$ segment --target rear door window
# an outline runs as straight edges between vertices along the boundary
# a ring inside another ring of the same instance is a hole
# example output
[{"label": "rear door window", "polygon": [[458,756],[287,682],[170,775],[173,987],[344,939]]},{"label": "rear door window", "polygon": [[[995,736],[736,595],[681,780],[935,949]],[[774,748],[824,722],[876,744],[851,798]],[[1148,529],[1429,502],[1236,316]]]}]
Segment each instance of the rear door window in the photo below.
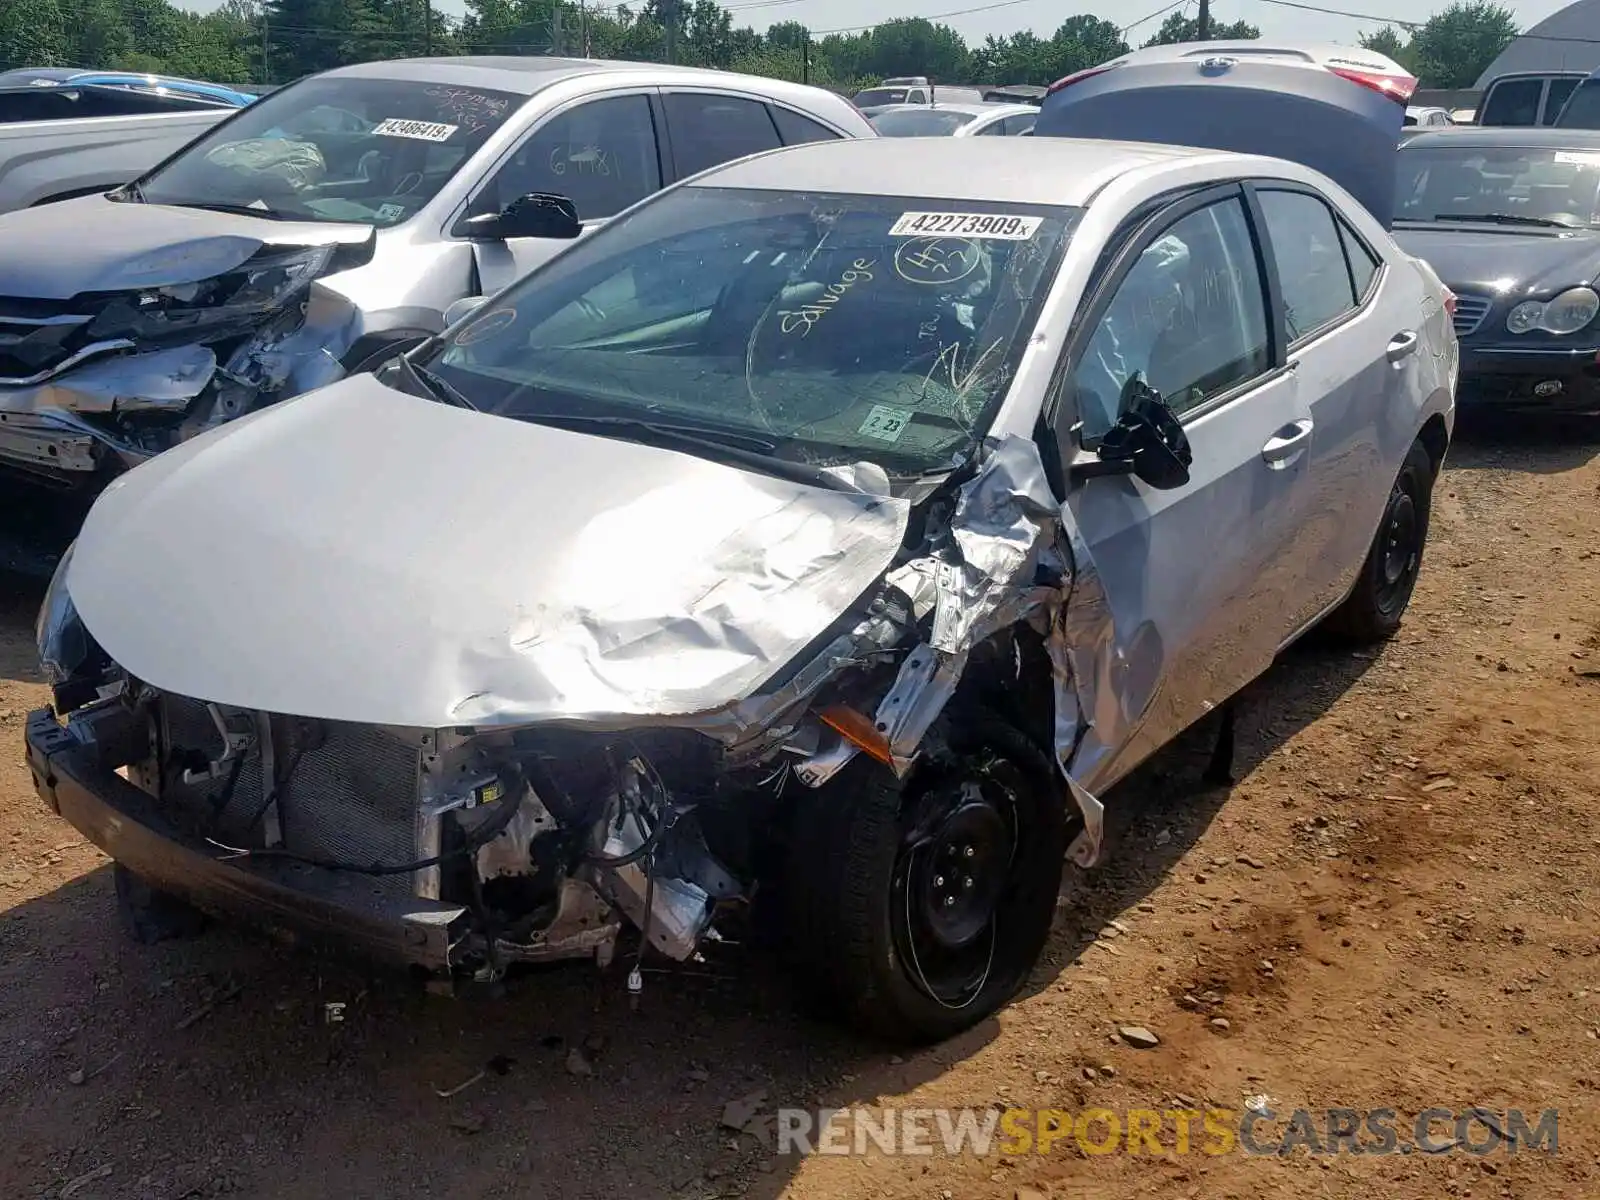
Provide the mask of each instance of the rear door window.
[{"label": "rear door window", "polygon": [[1006,136],[1020,136],[1031,132],[1038,118],[1032,114],[1008,116],[1004,122]]},{"label": "rear door window", "polygon": [[1546,97],[1541,123],[1548,126],[1554,125],[1564,106],[1581,81],[1573,78],[1551,79]]},{"label": "rear door window", "polygon": [[777,148],[783,143],[765,104],[749,99],[709,93],[673,92],[663,97],[678,177],[684,177],[723,163],[752,154]]},{"label": "rear door window", "polygon": [[1479,124],[1487,126],[1530,126],[1537,123],[1544,89],[1544,79],[1510,79],[1493,85],[1480,115]]},{"label": "rear door window", "polygon": [[786,108],[776,105],[768,105],[769,111],[784,145],[793,145],[805,143],[837,139],[842,135],[811,119]]}]

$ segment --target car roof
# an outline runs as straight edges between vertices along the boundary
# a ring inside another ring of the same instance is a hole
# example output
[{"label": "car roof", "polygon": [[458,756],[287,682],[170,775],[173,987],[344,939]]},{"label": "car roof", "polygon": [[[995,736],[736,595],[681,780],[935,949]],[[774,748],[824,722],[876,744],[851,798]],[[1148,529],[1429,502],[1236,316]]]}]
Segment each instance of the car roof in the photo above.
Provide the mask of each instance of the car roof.
[{"label": "car roof", "polygon": [[475,85],[528,96],[567,79],[596,74],[645,73],[711,85],[761,85],[763,90],[777,96],[819,90],[805,85],[706,68],[614,60],[529,56],[463,56],[381,60],[343,66],[321,73],[321,77],[396,80],[415,80],[458,85]]},{"label": "car roof", "polygon": [[1216,151],[1162,145],[1065,138],[878,138],[807,143],[725,164],[697,177],[689,186],[910,196],[1081,207],[1116,177],[1141,166],[1216,155]]},{"label": "car roof", "polygon": [[1446,145],[1465,148],[1482,147],[1573,149],[1600,151],[1600,131],[1523,126],[1460,126],[1451,128],[1431,129],[1417,134],[1406,142],[1405,149]]}]

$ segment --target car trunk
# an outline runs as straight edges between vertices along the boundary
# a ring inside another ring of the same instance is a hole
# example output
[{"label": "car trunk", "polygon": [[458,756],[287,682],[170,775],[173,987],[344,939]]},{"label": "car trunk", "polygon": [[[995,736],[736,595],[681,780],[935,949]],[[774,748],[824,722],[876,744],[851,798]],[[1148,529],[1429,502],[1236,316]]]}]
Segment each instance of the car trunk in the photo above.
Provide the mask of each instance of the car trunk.
[{"label": "car trunk", "polygon": [[1387,227],[1392,219],[1395,185],[1395,159],[1404,117],[1404,98],[1352,80],[1332,71],[1279,62],[1235,59],[1221,53],[1215,58],[1119,66],[1065,80],[1044,100],[1034,136],[1066,136],[1176,144],[1288,159],[1324,173],[1352,194]]}]

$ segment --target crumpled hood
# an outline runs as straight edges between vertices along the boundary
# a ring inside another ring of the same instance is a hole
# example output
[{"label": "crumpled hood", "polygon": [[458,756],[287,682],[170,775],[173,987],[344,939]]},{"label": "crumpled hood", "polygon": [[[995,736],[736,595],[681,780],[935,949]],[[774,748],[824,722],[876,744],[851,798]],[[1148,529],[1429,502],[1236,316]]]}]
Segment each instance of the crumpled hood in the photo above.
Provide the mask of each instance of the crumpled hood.
[{"label": "crumpled hood", "polygon": [[14,297],[66,300],[85,292],[105,292],[197,282],[234,270],[265,246],[319,246],[331,244],[360,244],[373,235],[369,225],[282,221],[197,209],[114,201],[95,195],[0,214],[0,293]]},{"label": "crumpled hood", "polygon": [[1394,238],[1407,252],[1427,261],[1446,285],[1463,294],[1512,295],[1558,290],[1594,280],[1600,273],[1600,235],[1585,232],[1565,236],[1557,233],[1477,227],[1469,229],[1444,226],[1427,228],[1401,227],[1394,230]]},{"label": "crumpled hood", "polygon": [[906,530],[904,501],[811,488],[669,451],[499,418],[400,394],[363,374],[240,419],[167,452],[114,481],[91,510],[64,580],[81,619],[102,647],[132,675],[164,690],[215,702],[308,717],[427,728],[692,714],[746,697],[819,635],[889,568]]}]

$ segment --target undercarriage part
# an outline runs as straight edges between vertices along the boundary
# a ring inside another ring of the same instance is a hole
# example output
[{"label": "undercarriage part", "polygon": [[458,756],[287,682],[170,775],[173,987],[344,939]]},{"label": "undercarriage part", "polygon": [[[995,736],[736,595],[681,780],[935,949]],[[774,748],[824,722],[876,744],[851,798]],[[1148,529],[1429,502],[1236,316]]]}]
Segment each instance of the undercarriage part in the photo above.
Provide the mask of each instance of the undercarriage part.
[{"label": "undercarriage part", "polygon": [[[599,891],[619,907],[633,925],[643,931],[650,945],[676,961],[690,959],[711,925],[717,900],[738,895],[738,888],[711,858],[696,834],[693,841],[678,832],[693,826],[673,826],[652,853],[634,857],[652,834],[642,827],[637,815],[629,811],[608,828],[602,851],[608,859],[625,865],[591,865],[586,869]],[[675,863],[692,862],[706,882],[717,888],[721,895],[682,875],[667,875],[660,864],[670,855]]]}]

